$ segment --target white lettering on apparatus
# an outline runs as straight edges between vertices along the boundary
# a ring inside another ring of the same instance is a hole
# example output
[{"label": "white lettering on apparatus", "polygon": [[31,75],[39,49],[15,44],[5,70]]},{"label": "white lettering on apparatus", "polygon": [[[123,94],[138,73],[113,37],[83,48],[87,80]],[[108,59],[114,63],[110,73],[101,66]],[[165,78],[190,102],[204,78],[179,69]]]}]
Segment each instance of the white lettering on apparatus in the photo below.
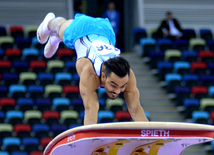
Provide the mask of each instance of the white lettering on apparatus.
[{"label": "white lettering on apparatus", "polygon": [[67,137],[67,142],[71,141],[75,139],[75,135],[74,135]]},{"label": "white lettering on apparatus", "polygon": [[156,137],[169,137],[170,135],[170,131],[168,130],[141,130],[141,136],[144,137],[149,137],[147,136]]}]

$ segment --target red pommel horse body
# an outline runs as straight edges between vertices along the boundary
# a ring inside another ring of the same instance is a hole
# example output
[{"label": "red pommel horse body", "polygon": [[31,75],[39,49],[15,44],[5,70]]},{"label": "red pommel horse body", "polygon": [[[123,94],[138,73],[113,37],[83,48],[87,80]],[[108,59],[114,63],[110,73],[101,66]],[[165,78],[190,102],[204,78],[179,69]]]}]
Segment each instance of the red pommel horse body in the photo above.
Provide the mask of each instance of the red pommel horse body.
[{"label": "red pommel horse body", "polygon": [[213,140],[214,136],[214,126],[209,125],[205,125],[190,123],[183,123],[161,122],[123,122],[121,123],[109,123],[89,125],[83,126],[68,130],[62,133],[53,139],[48,145],[44,151],[44,155],[181,155],[182,153],[187,147],[195,144],[208,142]]}]

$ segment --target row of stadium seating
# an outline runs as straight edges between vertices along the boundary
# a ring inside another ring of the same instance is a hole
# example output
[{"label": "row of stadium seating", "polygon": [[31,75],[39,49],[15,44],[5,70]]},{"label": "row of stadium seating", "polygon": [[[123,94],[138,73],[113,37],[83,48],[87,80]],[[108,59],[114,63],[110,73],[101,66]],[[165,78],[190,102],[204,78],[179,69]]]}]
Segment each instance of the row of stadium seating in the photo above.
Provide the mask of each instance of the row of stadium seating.
[{"label": "row of stadium seating", "polygon": [[[213,93],[214,85],[214,41],[212,31],[208,30],[200,29],[200,30],[197,36],[196,33],[193,29],[184,30],[184,34],[188,34],[189,38],[187,39],[178,39],[172,40],[165,38],[155,38],[153,34],[151,37],[146,37],[149,35],[145,35],[146,30],[142,28],[138,28],[133,30],[133,34],[135,39],[135,43],[137,43],[141,46],[141,50],[140,55],[143,59],[144,62],[148,64],[153,74],[157,77],[157,81],[159,81],[161,86],[164,88],[169,97],[173,102],[179,113],[181,113],[186,121],[190,121],[196,123],[198,123],[214,125],[214,97]],[[211,142],[204,146],[210,145],[211,150],[209,149],[208,151],[214,151],[214,142]]]},{"label": "row of stadium seating", "polygon": [[[213,38],[213,33],[211,29],[200,28],[199,30],[195,30],[194,28],[184,28],[182,33],[185,37],[186,35],[188,40],[192,38],[201,38],[205,40],[212,40]],[[153,38],[158,39],[164,37],[162,36],[157,36],[156,34],[157,28],[150,28],[149,30],[144,28],[139,27],[135,27],[134,29],[133,27],[133,33],[132,31],[134,38],[134,42],[138,44],[140,43],[140,39],[145,38]]]},{"label": "row of stadium seating", "polygon": [[[57,135],[65,130],[79,126],[83,124],[84,112],[83,102],[80,97],[78,83],[79,85],[79,77],[75,68],[76,62],[75,64],[76,56],[75,51],[67,48],[61,43],[57,52],[51,59],[46,59],[43,54],[44,46],[39,43],[36,37],[36,31],[37,27],[22,27],[10,28],[8,29],[2,26],[0,29],[0,90],[0,139],[1,155],[41,155],[46,145]],[[124,99],[121,94],[120,97],[115,100],[107,99],[107,95],[104,89],[101,88],[97,90],[99,101],[100,110],[98,114],[98,123],[118,121],[131,121],[131,117],[126,108]],[[149,113],[146,112],[147,117],[150,118]]]}]

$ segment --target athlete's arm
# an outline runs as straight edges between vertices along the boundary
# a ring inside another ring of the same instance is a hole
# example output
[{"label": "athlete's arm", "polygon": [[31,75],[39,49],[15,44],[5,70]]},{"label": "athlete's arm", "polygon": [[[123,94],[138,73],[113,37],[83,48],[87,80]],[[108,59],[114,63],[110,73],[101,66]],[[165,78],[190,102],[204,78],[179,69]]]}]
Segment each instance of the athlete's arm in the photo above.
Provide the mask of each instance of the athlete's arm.
[{"label": "athlete's arm", "polygon": [[97,86],[97,81],[94,76],[94,75],[91,74],[89,70],[85,69],[87,70],[83,70],[80,76],[80,85],[79,83],[81,97],[82,97],[85,109],[84,124],[85,125],[92,124],[96,124],[97,122],[99,106],[98,97],[96,92]]},{"label": "athlete's arm", "polygon": [[147,117],[146,117],[143,109],[140,103],[139,97],[140,97],[138,89],[136,85],[136,79],[134,74],[132,70],[130,70],[130,76],[129,81],[124,92],[124,96],[127,104],[128,110],[131,116],[134,121],[148,121]]}]

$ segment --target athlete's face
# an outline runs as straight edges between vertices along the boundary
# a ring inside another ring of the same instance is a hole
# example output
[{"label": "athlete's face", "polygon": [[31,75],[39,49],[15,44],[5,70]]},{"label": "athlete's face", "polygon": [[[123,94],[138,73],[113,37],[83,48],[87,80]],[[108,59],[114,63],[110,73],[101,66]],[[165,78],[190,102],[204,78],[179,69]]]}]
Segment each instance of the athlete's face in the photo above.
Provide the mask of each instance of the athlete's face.
[{"label": "athlete's face", "polygon": [[122,92],[124,92],[126,86],[128,82],[129,78],[128,74],[124,77],[122,78],[116,75],[116,74],[112,72],[110,75],[111,76],[106,77],[104,74],[105,77],[102,78],[105,78],[104,86],[107,94],[109,97],[109,98],[114,99]]}]

